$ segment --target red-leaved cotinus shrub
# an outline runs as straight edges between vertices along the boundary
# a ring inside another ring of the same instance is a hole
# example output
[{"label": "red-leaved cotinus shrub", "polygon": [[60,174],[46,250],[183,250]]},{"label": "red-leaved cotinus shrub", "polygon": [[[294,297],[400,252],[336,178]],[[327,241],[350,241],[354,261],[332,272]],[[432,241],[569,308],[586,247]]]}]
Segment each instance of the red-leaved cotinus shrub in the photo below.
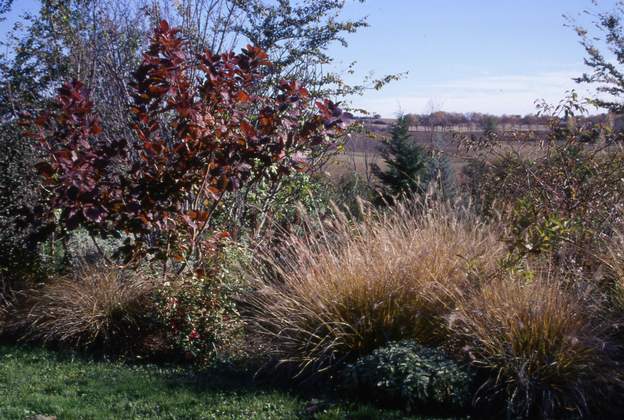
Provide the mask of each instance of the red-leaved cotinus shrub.
[{"label": "red-leaved cotinus shrub", "polygon": [[129,106],[132,137],[117,138],[104,132],[84,86],[78,81],[67,83],[60,89],[54,107],[36,117],[27,119],[46,156],[37,166],[49,195],[48,217],[57,209],[56,219],[61,226],[70,230],[83,226],[94,236],[125,235],[125,245],[119,250],[129,261],[149,254],[163,261],[197,261],[215,246],[216,240],[228,235],[217,228],[215,212],[226,195],[251,184],[286,176],[305,164],[305,156],[320,147],[327,147],[342,135],[342,111],[329,100],[315,102],[304,87],[295,81],[284,81],[272,88],[265,82],[271,66],[266,52],[249,45],[239,54],[229,52],[218,55],[206,51],[199,55],[190,54],[180,33],[163,21],[155,31],[151,43],[131,81],[132,102]]}]

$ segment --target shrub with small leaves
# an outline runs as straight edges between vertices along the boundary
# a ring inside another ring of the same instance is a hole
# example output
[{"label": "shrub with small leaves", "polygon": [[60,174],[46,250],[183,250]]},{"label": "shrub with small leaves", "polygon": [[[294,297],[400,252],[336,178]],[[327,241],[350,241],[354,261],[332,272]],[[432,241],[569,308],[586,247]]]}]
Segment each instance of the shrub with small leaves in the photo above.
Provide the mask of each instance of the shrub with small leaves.
[{"label": "shrub with small leaves", "polygon": [[389,344],[358,360],[343,370],[343,386],[357,395],[371,397],[381,402],[391,404],[404,404],[408,411],[419,409],[441,409],[456,410],[467,407],[471,400],[472,376],[471,372],[449,357],[440,350],[422,346],[411,341],[402,341]]},{"label": "shrub with small leaves", "polygon": [[42,226],[38,221],[30,219],[24,209],[31,207],[39,206],[42,197],[38,194],[36,173],[32,167],[32,162],[36,157],[36,153],[28,140],[23,138],[18,127],[13,124],[0,124],[0,280],[0,295],[4,287],[14,286],[14,282],[33,277],[40,277],[41,269],[36,237]]},{"label": "shrub with small leaves", "polygon": [[601,240],[613,234],[613,227],[621,223],[624,206],[624,155],[610,129],[594,123],[575,123],[575,113],[583,114],[584,110],[576,95],[572,94],[553,109],[545,105],[540,105],[542,115],[550,115],[550,131],[539,136],[514,134],[515,142],[465,143],[484,153],[464,170],[466,191],[470,192],[479,209],[487,216],[501,218],[507,228],[506,237],[513,255],[519,260],[527,256],[547,255],[564,268],[573,264],[591,271],[596,265],[594,254],[602,247]]},{"label": "shrub with small leaves", "polygon": [[219,260],[210,262],[215,268],[209,272],[195,272],[191,275],[173,277],[162,285],[157,292],[157,316],[165,331],[167,340],[174,351],[180,352],[188,359],[200,364],[209,364],[218,359],[223,359],[234,354],[236,345],[242,337],[242,324],[234,298],[243,289],[243,282],[239,281],[233,267],[247,257],[242,250],[233,246],[219,251]]}]

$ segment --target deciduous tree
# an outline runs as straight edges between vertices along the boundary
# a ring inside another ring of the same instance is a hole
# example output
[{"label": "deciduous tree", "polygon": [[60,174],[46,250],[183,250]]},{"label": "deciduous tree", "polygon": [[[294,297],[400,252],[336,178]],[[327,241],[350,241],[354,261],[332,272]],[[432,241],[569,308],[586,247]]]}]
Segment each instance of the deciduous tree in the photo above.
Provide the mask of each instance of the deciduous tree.
[{"label": "deciduous tree", "polygon": [[63,85],[53,108],[28,121],[35,125],[34,134],[48,158],[36,165],[49,192],[49,218],[56,217],[60,225],[70,230],[82,226],[95,236],[120,235],[125,237],[125,246],[119,251],[129,260],[149,256],[165,262],[195,263],[211,252],[217,240],[227,234],[220,231],[225,213],[222,207],[228,195],[244,190],[248,194],[264,182],[278,180],[304,167],[307,155],[326,148],[342,134],[341,110],[329,100],[314,101],[305,87],[294,81],[282,80],[278,87],[264,95],[256,93],[255,87],[263,82],[271,65],[266,53],[258,47],[248,46],[239,54],[228,52],[216,55],[207,50],[196,56],[190,56],[184,38],[164,20],[156,30],[142,63],[135,72],[131,86],[132,137],[112,138],[102,135],[102,126],[84,85],[76,81]]}]

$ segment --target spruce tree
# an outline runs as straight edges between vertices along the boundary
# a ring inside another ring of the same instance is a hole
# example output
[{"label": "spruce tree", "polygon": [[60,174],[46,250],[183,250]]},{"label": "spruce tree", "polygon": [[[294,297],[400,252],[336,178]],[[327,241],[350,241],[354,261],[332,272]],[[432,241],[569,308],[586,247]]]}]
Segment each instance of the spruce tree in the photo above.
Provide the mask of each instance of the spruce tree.
[{"label": "spruce tree", "polygon": [[384,160],[386,168],[382,170],[378,165],[372,165],[373,172],[382,183],[381,196],[385,199],[404,194],[415,193],[422,193],[431,177],[431,167],[427,152],[410,137],[409,130],[410,121],[408,116],[400,115],[392,128],[390,140],[385,141],[380,151],[381,155]]},{"label": "spruce tree", "polygon": [[417,144],[415,140],[410,137],[409,129],[410,121],[409,116],[400,115],[392,128],[390,140],[385,141],[380,153],[387,167],[383,170],[373,163],[372,170],[381,183],[380,198],[382,202],[392,202],[393,198],[401,195],[420,194],[424,193],[430,184],[434,182],[438,184],[438,190],[444,197],[449,197],[455,194],[455,185],[454,178],[449,160],[445,155],[431,151]]}]

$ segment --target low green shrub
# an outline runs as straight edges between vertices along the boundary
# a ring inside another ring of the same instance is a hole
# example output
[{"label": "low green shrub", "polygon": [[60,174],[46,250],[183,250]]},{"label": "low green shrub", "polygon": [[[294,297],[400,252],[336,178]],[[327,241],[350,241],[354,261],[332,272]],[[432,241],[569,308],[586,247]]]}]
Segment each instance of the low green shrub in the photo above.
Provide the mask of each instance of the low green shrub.
[{"label": "low green shrub", "polygon": [[343,388],[354,395],[384,403],[402,406],[409,411],[433,409],[451,411],[466,409],[470,404],[472,396],[473,373],[440,350],[419,345],[411,341],[392,342],[383,347],[347,366],[341,373]]},{"label": "low green shrub", "polygon": [[245,251],[240,247],[228,247],[221,253],[218,261],[213,261],[215,268],[210,272],[176,276],[171,277],[159,287],[156,293],[156,314],[168,341],[173,350],[181,353],[188,359],[200,364],[208,364],[216,360],[229,357],[241,350],[240,346],[243,329],[243,324],[240,317],[235,299],[241,292],[244,286],[237,274],[236,265],[243,263],[246,257]]},{"label": "low green shrub", "polygon": [[157,292],[157,313],[159,320],[163,326],[168,341],[174,350],[182,352],[187,359],[203,364],[209,363],[222,354],[236,342],[240,336],[241,324],[235,303],[232,299],[233,289],[218,279],[193,275],[183,278],[178,278],[164,283]]}]

